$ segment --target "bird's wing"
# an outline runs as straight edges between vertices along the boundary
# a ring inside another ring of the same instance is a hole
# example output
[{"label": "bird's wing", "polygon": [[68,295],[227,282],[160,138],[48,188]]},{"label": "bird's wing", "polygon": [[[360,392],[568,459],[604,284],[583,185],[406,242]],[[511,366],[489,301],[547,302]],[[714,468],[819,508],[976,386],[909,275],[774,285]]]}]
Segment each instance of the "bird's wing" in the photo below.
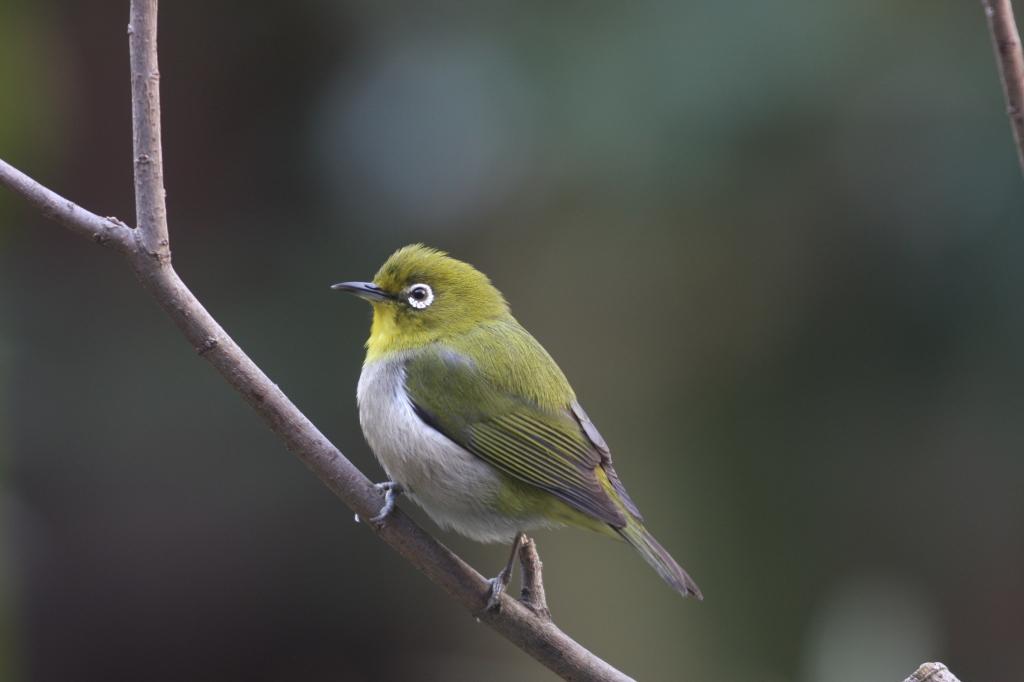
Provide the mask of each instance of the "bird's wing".
[{"label": "bird's wing", "polygon": [[601,465],[611,485],[623,503],[633,516],[642,522],[643,518],[639,510],[628,494],[624,486],[621,482],[613,466],[610,449],[598,430],[580,404],[574,400],[571,405],[571,413],[594,448],[601,454]]},{"label": "bird's wing", "polygon": [[[405,386],[414,408],[423,421],[456,443],[506,474],[526,483],[549,492],[578,510],[621,529],[626,523],[626,510],[640,517],[612,468],[606,445],[569,391],[565,407],[544,406],[513,385],[515,381],[489,370],[488,364],[494,355],[476,354],[482,361],[476,362],[466,354],[434,346],[407,359]],[[538,361],[547,362],[562,376],[545,352]],[[518,374],[520,379],[531,376],[531,371]],[[548,367],[535,367],[530,369],[542,372]]]}]

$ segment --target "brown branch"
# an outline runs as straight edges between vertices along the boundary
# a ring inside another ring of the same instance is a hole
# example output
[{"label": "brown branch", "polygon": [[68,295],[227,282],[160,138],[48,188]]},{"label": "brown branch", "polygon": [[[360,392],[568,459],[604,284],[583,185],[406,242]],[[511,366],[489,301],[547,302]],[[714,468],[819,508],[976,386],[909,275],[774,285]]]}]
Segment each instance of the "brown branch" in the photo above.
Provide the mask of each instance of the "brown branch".
[{"label": "brown branch", "polygon": [[[293,453],[345,504],[365,518],[377,513],[383,500],[370,481],[330,442],[242,350],[192,294],[171,265],[164,201],[160,142],[158,76],[156,65],[156,0],[132,0],[129,30],[132,68],[133,122],[135,142],[135,181],[138,227],[135,231],[116,219],[100,217],[59,196],[0,159],[0,182],[41,210],[44,215],[95,241],[112,246],[125,255],[141,283],[167,313],[200,356],[210,363],[263,419]],[[485,610],[490,585],[480,574],[396,509],[379,529],[369,525],[377,535],[478,618],[563,678],[573,680],[625,681],[631,679],[563,633],[550,619],[537,614],[521,602],[503,595],[500,609]],[[542,594],[539,559],[535,566],[533,595]]]},{"label": "brown branch", "polygon": [[923,663],[917,671],[903,681],[906,682],[959,682],[955,675],[952,674],[944,664],[937,662]]},{"label": "brown branch", "polygon": [[157,0],[131,0],[128,29],[131,78],[134,170],[137,236],[148,253],[161,262],[170,263],[170,255],[163,175],[163,161],[161,141],[159,75],[157,52]]},{"label": "brown branch", "polygon": [[0,181],[25,199],[45,216],[63,225],[73,232],[102,245],[110,246],[121,252],[129,252],[134,246],[134,235],[132,230],[115,218],[102,218],[88,211],[41,185],[17,169],[0,159]]},{"label": "brown branch", "polygon": [[547,620],[551,620],[551,615],[547,605],[542,575],[542,563],[537,550],[535,541],[531,538],[527,537],[519,550],[519,556],[523,574],[520,601],[536,614]]},{"label": "brown branch", "polygon": [[1014,140],[1021,169],[1024,174],[1024,55],[1010,0],[980,0],[985,11],[994,47],[998,68],[1002,83]]}]

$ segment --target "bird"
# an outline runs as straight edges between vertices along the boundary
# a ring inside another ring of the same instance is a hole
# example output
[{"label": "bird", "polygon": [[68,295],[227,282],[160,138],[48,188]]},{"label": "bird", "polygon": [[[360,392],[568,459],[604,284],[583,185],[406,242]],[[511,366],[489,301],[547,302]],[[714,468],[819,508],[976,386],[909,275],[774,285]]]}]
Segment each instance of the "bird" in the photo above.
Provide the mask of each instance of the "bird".
[{"label": "bird", "polygon": [[530,530],[578,527],[628,542],[679,595],[704,599],[696,583],[646,529],[643,517],[615,471],[609,446],[579,403],[566,376],[542,345],[514,318],[503,295],[482,271],[439,250],[415,243],[395,251],[369,282],[347,281],[331,286],[366,300],[373,306],[372,322],[356,396],[361,430],[389,479],[376,487],[385,495],[380,512],[369,521],[385,524],[400,494],[412,499],[439,526],[481,543],[513,542],[508,564],[491,580],[487,608],[497,608],[511,577],[516,551]]}]

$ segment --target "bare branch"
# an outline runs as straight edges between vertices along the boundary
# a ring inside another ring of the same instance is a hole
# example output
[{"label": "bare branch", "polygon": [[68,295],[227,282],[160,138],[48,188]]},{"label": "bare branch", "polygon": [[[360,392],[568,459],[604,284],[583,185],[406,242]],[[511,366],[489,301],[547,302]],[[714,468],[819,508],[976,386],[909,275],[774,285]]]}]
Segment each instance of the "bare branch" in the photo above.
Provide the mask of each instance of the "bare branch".
[{"label": "bare branch", "polygon": [[157,0],[131,0],[128,29],[131,73],[134,167],[137,236],[148,253],[160,262],[170,263],[170,255],[163,173],[160,114],[159,73],[157,54]]},{"label": "bare branch", "polygon": [[121,252],[126,252],[134,248],[133,230],[115,218],[102,218],[82,208],[73,202],[58,195],[7,163],[0,158],[0,182],[24,198],[46,217],[60,223],[72,231],[102,245],[110,246]]},{"label": "bare branch", "polygon": [[980,0],[985,11],[994,47],[998,68],[1002,83],[1015,144],[1022,173],[1024,173],[1024,55],[1010,0]]},{"label": "bare branch", "polygon": [[937,662],[923,663],[917,671],[903,681],[906,682],[959,682],[958,678],[950,672],[944,664]]},{"label": "bare branch", "polygon": [[[149,291],[201,357],[208,361],[263,419],[285,444],[332,492],[357,513],[367,518],[377,512],[383,500],[370,481],[331,443],[241,349],[194,296],[171,266],[163,191],[156,50],[156,0],[133,0],[129,30],[132,61],[133,122],[135,134],[135,178],[138,230],[133,230],[116,219],[99,217],[61,197],[0,160],[0,181],[49,216],[76,232],[123,252],[144,288]],[[565,634],[546,615],[504,595],[498,609],[486,610],[491,585],[482,576],[396,509],[381,527],[369,526],[377,535],[478,618],[565,679],[623,682],[630,679]],[[525,583],[534,587],[529,606],[544,605],[539,559],[531,542],[533,563],[523,565],[534,576]]]}]

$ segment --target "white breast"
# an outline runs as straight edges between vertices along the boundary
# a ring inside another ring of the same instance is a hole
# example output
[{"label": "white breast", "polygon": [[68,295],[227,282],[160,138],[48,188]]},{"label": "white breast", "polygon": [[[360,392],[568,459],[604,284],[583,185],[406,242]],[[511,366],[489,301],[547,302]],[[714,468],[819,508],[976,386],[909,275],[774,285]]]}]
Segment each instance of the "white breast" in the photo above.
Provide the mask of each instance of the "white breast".
[{"label": "white breast", "polygon": [[368,443],[391,480],[400,483],[411,498],[428,513],[436,523],[480,542],[510,542],[516,532],[548,524],[540,519],[513,519],[494,511],[494,501],[502,484],[502,475],[486,463],[423,422],[415,412],[405,389],[404,356],[399,354],[364,364],[357,391],[361,426]]}]

